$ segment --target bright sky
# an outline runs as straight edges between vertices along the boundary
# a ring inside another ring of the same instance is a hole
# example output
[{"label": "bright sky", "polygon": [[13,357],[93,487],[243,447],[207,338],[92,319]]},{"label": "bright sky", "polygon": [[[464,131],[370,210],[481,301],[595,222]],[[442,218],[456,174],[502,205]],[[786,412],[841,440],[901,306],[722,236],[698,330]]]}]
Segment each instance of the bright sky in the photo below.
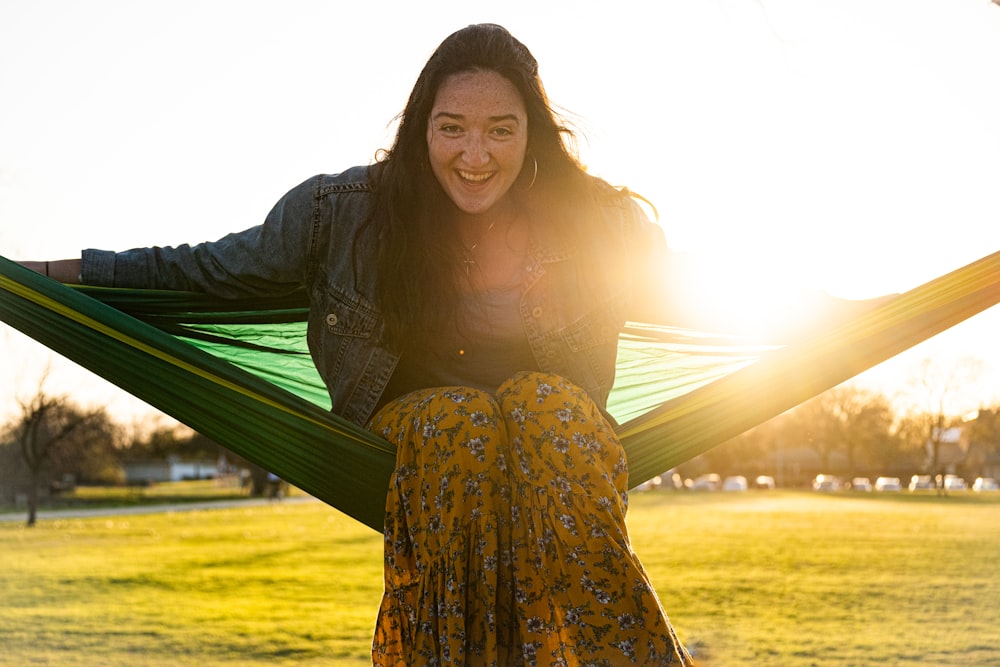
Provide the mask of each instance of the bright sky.
[{"label": "bright sky", "polygon": [[[448,33],[471,22],[501,22],[534,51],[552,101],[573,113],[587,140],[580,151],[592,171],[652,199],[672,246],[697,255],[744,304],[747,294],[814,286],[851,299],[902,291],[1000,249],[1000,78],[1000,7],[989,0],[683,0],[634,3],[572,1],[491,3],[487,11],[475,3],[189,0],[157,4],[124,0],[0,0],[0,254],[25,260],[77,256],[82,247],[114,249],[207,240],[259,223],[278,196],[311,175],[365,163],[391,139],[391,125],[427,56]],[[1000,313],[996,307],[877,370],[871,377],[896,377],[928,354],[943,360],[971,356],[986,362],[984,381],[969,401],[1000,401]],[[50,353],[3,326],[0,374],[15,381],[5,391],[30,389]],[[48,389],[88,395],[121,411],[142,409],[91,376],[56,359]]]}]

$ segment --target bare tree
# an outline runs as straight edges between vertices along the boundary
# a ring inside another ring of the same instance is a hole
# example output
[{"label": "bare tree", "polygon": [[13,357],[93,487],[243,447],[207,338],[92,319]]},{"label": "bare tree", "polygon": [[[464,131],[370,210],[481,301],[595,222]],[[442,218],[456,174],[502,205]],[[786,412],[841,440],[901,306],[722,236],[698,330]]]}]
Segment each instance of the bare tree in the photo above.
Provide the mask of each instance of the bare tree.
[{"label": "bare tree", "polygon": [[949,427],[960,421],[962,411],[958,399],[963,389],[974,384],[982,373],[982,362],[971,358],[963,358],[951,363],[943,363],[926,357],[915,367],[908,384],[913,405],[911,417],[912,422],[918,425],[926,448],[925,471],[936,478],[939,492],[943,492],[942,480],[946,463],[941,459],[942,446],[945,442]]},{"label": "bare tree", "polygon": [[28,509],[27,526],[33,526],[36,522],[40,488],[47,465],[54,459],[58,451],[89,426],[106,416],[103,410],[84,411],[70,404],[66,396],[53,396],[46,393],[43,388],[45,378],[44,374],[33,397],[18,400],[21,412],[20,420],[13,427],[14,440],[19,447],[20,453],[29,475],[27,494],[28,498]]}]

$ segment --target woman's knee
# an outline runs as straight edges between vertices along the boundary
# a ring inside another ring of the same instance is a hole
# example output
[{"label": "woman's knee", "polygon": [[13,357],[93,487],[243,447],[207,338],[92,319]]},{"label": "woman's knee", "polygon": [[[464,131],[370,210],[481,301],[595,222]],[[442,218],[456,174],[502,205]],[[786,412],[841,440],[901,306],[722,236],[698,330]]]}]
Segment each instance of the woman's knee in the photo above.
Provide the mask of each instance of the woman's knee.
[{"label": "woman's knee", "polygon": [[439,423],[452,413],[463,414],[480,413],[484,415],[497,414],[498,407],[494,397],[487,393],[473,388],[459,387],[441,387],[416,390],[395,399],[384,406],[370,421],[368,429],[378,433],[403,431],[408,426],[412,427],[420,424]]},{"label": "woman's knee", "polygon": [[502,409],[509,403],[520,402],[526,406],[530,405],[541,406],[551,397],[556,397],[559,404],[570,404],[597,410],[596,405],[586,391],[566,378],[556,374],[538,371],[522,371],[511,377],[498,388],[496,398]]},{"label": "woman's knee", "polygon": [[398,447],[397,464],[425,459],[441,461],[455,457],[468,458],[486,464],[506,450],[506,426],[496,400],[487,392],[465,387],[445,387],[416,391],[396,399],[383,408],[372,421],[370,428]]},{"label": "woman's knee", "polygon": [[498,392],[498,398],[511,438],[511,455],[515,468],[526,478],[539,482],[553,474],[557,481],[581,476],[607,475],[618,479],[624,469],[624,454],[613,428],[586,392],[561,376],[535,372],[518,374],[503,385]]}]

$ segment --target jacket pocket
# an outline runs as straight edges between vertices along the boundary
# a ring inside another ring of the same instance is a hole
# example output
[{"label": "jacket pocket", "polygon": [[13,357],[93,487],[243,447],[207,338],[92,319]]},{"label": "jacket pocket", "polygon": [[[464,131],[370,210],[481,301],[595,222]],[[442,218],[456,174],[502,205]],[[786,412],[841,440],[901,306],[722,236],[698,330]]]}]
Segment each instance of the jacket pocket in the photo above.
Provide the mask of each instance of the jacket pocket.
[{"label": "jacket pocket", "polygon": [[379,316],[376,310],[363,296],[329,284],[326,289],[322,322],[326,332],[338,336],[370,338],[376,329],[379,321]]},{"label": "jacket pocket", "polygon": [[572,353],[579,353],[597,347],[604,346],[613,343],[617,345],[618,334],[624,323],[623,310],[616,301],[611,301],[592,310],[585,315],[559,330],[558,337],[562,339]]},{"label": "jacket pocket", "polygon": [[376,344],[380,317],[378,311],[363,295],[324,280],[315,287],[309,330],[309,345],[315,362],[334,400],[336,410],[338,394],[347,391],[343,385],[360,376]]},{"label": "jacket pocket", "polygon": [[619,332],[624,322],[623,309],[617,302],[612,300],[596,308],[557,331],[557,337],[563,350],[565,374],[569,379],[588,392],[598,405],[603,409],[614,381]]}]

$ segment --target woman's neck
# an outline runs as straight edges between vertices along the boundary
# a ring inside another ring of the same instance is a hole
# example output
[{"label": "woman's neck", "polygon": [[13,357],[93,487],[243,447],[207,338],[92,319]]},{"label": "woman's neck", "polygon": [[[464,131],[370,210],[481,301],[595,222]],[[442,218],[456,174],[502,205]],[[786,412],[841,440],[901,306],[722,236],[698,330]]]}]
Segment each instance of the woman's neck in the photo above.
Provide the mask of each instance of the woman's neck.
[{"label": "woman's neck", "polygon": [[512,202],[506,202],[497,205],[485,212],[477,214],[468,214],[460,211],[456,211],[456,230],[466,247],[472,246],[489,234],[497,230],[504,231],[509,228],[520,215],[520,207]]},{"label": "woman's neck", "polygon": [[458,232],[460,236],[462,253],[460,271],[466,289],[472,291],[490,290],[509,286],[523,268],[530,243],[530,231],[526,216],[514,207],[508,207],[502,210],[493,210],[481,216],[467,216],[458,220]]}]

